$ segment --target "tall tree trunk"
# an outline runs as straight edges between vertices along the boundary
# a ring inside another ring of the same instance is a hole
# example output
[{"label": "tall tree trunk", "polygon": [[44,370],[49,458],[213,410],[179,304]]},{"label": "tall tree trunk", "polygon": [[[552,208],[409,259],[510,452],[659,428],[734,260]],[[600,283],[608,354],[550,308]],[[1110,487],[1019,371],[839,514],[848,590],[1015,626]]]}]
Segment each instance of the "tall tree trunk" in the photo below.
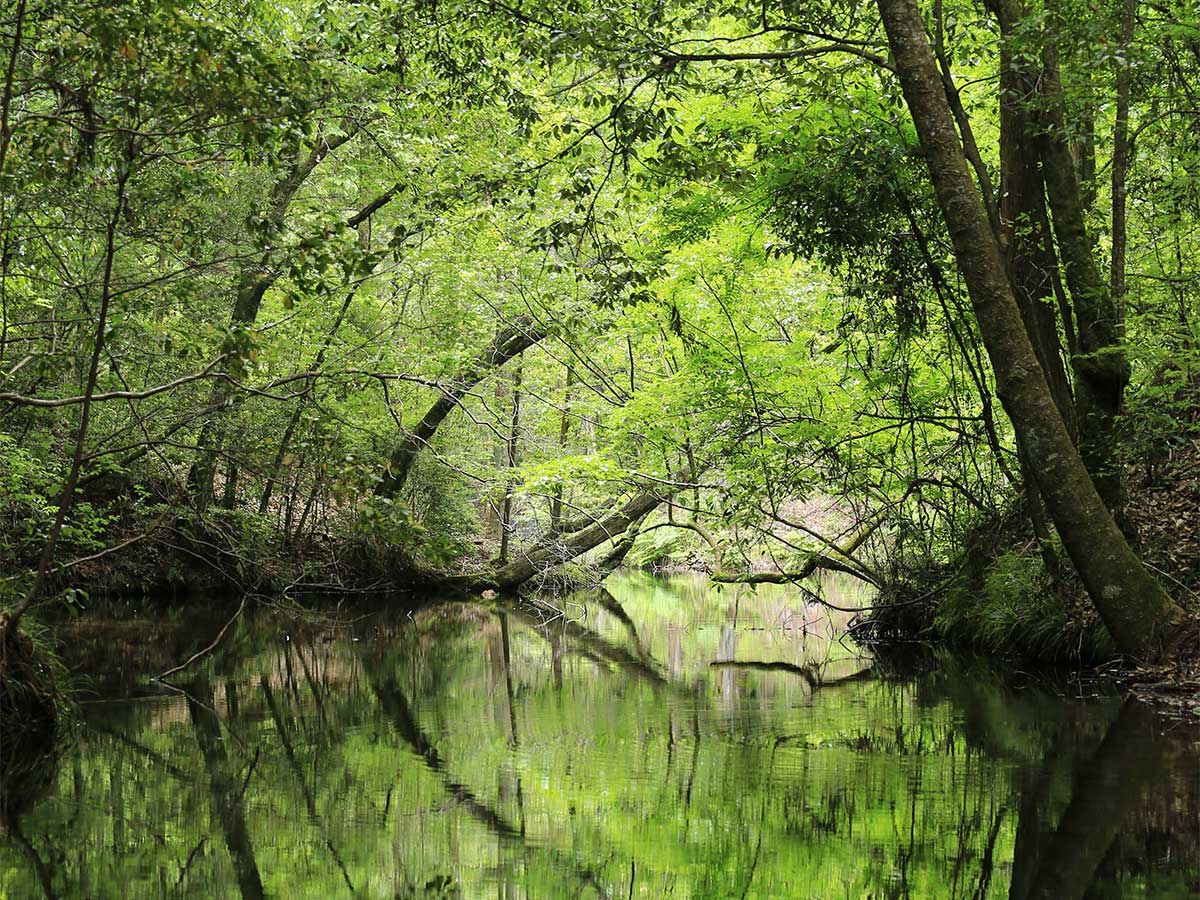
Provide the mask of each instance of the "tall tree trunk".
[{"label": "tall tree trunk", "polygon": [[1043,227],[1047,221],[1042,175],[1038,167],[1039,155],[1026,99],[1036,90],[1036,83],[1015,59],[1010,38],[1012,16],[1020,0],[1008,0],[1006,13],[999,18],[1006,34],[1000,49],[1000,137],[999,142],[1001,173],[1000,205],[1001,241],[1009,278],[1032,344],[1057,406],[1069,431],[1074,437],[1076,430],[1074,403],[1063,358],[1054,298],[1053,276],[1057,263],[1049,235]]},{"label": "tall tree trunk", "polygon": [[[283,231],[290,206],[297,193],[312,173],[326,156],[355,137],[361,130],[359,123],[343,122],[343,132],[334,138],[323,134],[307,154],[298,155],[273,183],[264,221],[270,235],[274,236]],[[216,382],[209,405],[217,410],[202,428],[198,443],[201,455],[188,472],[188,483],[194,504],[202,511],[212,500],[215,458],[224,440],[224,410],[229,406],[230,388],[226,382]],[[281,273],[275,248],[267,246],[256,263],[244,264],[239,273],[231,319],[232,326],[248,326],[256,322],[263,299]],[[398,195],[404,187],[398,182],[381,193],[347,219],[345,224],[356,229]]]},{"label": "tall tree trunk", "polygon": [[[564,386],[559,436],[559,454],[565,454],[568,443],[571,422],[570,411],[571,391],[573,383],[574,373],[573,367],[567,365]],[[560,481],[552,491],[550,507],[550,530],[554,531],[559,527],[562,517],[563,486]]]},{"label": "tall tree trunk", "polygon": [[238,464],[231,456],[227,462],[226,477],[221,505],[224,509],[231,510],[237,506],[237,492],[240,470]]},{"label": "tall tree trunk", "polygon": [[[202,428],[198,441],[200,456],[188,472],[188,487],[197,509],[204,510],[213,499],[213,486],[217,455],[224,441],[225,411],[230,395],[229,385],[219,380],[213,387],[209,405],[217,410]],[[288,209],[296,193],[326,154],[351,138],[357,129],[344,137],[331,140],[321,138],[310,152],[296,158],[272,184],[269,203],[264,220],[271,234],[275,235],[283,230]],[[271,270],[272,250],[268,247],[257,262],[243,264],[239,273],[230,320],[233,326],[245,326],[255,323],[264,295],[279,275]]]},{"label": "tall tree trunk", "polygon": [[1091,599],[1120,650],[1143,659],[1159,657],[1184,614],[1142,566],[1101,499],[1060,416],[1025,328],[978,192],[969,173],[916,0],[877,0],[906,101],[920,137],[929,172],[995,373],[998,395],[1037,468],[1038,484],[1050,514]]},{"label": "tall tree trunk", "polygon": [[1126,217],[1127,181],[1130,159],[1129,119],[1132,83],[1131,60],[1137,5],[1137,0],[1119,0],[1121,33],[1116,65],[1116,103],[1111,170],[1112,211],[1111,216],[1112,237],[1111,282],[1112,303],[1117,316],[1121,317],[1126,286],[1127,221]]},{"label": "tall tree trunk", "polygon": [[934,0],[934,18],[935,34],[934,51],[948,102],[959,131],[965,155],[977,178],[988,220],[998,241],[1001,237],[1000,214],[996,204],[996,193],[993,189],[989,172],[980,152],[968,114],[963,104],[960,92],[954,81],[950,59],[945,48],[945,19],[942,0]]},{"label": "tall tree trunk", "polygon": [[1052,221],[1073,305],[1078,329],[1079,353],[1071,360],[1076,376],[1076,405],[1079,421],[1080,451],[1099,492],[1110,510],[1119,511],[1122,504],[1122,482],[1117,450],[1116,420],[1121,411],[1124,391],[1129,379],[1129,369],[1122,345],[1121,323],[1110,292],[1104,283],[1093,254],[1094,243],[1087,230],[1085,220],[1085,199],[1080,186],[1066,132],[1056,50],[1051,43],[1045,47],[1039,82],[1046,105],[1039,142]]},{"label": "tall tree trunk", "polygon": [[[1056,312],[1054,275],[1057,265],[1049,231],[1042,176],[1038,166],[1038,151],[1026,99],[1036,91],[1036,84],[1014,59],[1010,25],[1020,13],[1020,0],[1000,0],[999,16],[1006,38],[1000,44],[1000,154],[1001,176],[1000,201],[1001,245],[1010,282],[1028,334],[1058,410],[1073,440],[1078,436],[1073,396],[1063,359]],[[1044,507],[1027,448],[1018,440],[1022,482],[1026,496],[1027,511],[1048,571],[1057,577],[1059,568],[1044,514]]]},{"label": "tall tree trunk", "polygon": [[500,543],[498,560],[502,563],[507,561],[512,528],[514,478],[513,471],[517,464],[521,398],[522,367],[519,360],[512,374],[512,399],[510,424],[506,445],[505,461],[504,490],[500,521]]}]

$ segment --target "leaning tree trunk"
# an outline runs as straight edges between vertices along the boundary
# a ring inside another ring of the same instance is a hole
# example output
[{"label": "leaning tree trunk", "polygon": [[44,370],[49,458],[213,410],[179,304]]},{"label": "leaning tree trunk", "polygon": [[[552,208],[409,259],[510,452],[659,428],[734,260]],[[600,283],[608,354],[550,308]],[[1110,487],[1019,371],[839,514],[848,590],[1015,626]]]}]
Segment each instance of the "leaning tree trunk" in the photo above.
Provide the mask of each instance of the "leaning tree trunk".
[{"label": "leaning tree trunk", "polygon": [[1142,659],[1161,656],[1173,629],[1185,616],[1145,569],[1122,535],[1095,487],[1057,409],[1025,328],[978,192],[970,176],[916,0],[877,0],[907,105],[921,140],[928,169],[995,373],[998,395],[1037,469],[1038,484],[1050,514],[1091,599],[1120,650]]},{"label": "leaning tree trunk", "polygon": [[494,371],[539,342],[546,336],[546,332],[526,319],[519,319],[514,323],[501,329],[489,347],[463,372],[450,384],[441,388],[442,394],[429,408],[421,420],[394,451],[376,489],[378,496],[395,497],[403,486],[420,451],[427,446],[446,417],[457,408],[467,394]]},{"label": "leaning tree trunk", "polygon": [[658,507],[667,497],[657,491],[647,490],[637,494],[612,513],[573,533],[559,534],[552,540],[537,541],[530,550],[490,573],[465,576],[457,581],[463,585],[473,589],[491,588],[508,591],[517,588],[537,575],[578,557],[614,538],[618,538]]},{"label": "leaning tree trunk", "polygon": [[[219,380],[213,387],[209,404],[216,412],[202,427],[198,442],[200,455],[188,472],[188,488],[197,509],[204,510],[212,500],[217,456],[224,441],[227,409],[231,393],[229,385]],[[273,234],[282,231],[290,204],[298,191],[325,155],[352,138],[359,131],[356,126],[343,135],[333,139],[321,138],[310,152],[297,157],[277,178],[272,185],[264,220]],[[233,327],[252,325],[256,321],[263,298],[278,276],[278,271],[271,270],[272,250],[267,248],[256,263],[244,262],[239,273],[230,322]]]}]

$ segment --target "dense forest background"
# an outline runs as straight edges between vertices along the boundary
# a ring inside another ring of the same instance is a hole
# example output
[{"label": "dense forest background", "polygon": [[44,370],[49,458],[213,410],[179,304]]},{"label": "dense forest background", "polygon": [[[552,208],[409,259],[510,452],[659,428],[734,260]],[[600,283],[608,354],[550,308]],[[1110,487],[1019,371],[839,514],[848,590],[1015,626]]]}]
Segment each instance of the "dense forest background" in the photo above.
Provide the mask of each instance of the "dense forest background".
[{"label": "dense forest background", "polygon": [[422,0],[76,4],[10,0],[0,18],[0,544],[9,630],[27,609],[56,598],[220,580],[253,590],[383,590],[432,583],[504,590],[534,580],[581,581],[621,564],[704,566],[729,581],[802,581],[819,567],[852,571],[895,602],[884,625],[1045,654],[1159,653],[1200,581],[1197,427],[1200,8],[1191,0],[914,2],[553,4]]}]

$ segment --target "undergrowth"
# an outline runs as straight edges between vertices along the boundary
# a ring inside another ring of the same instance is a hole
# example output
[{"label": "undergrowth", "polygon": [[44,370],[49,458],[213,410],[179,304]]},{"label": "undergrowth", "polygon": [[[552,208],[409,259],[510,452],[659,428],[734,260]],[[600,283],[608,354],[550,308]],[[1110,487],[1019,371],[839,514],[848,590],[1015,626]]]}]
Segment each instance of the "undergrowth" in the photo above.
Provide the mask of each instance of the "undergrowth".
[{"label": "undergrowth", "polygon": [[25,623],[10,636],[5,637],[7,620],[0,615],[0,826],[9,821],[42,794],[53,775],[53,761],[70,717],[66,671],[52,649],[47,633],[35,623]]},{"label": "undergrowth", "polygon": [[[896,583],[890,586],[863,627],[863,634],[876,640],[915,639],[960,646],[990,654],[1031,661],[1095,663],[1113,658],[1118,653],[1060,544],[1053,547],[1063,571],[1057,580],[1050,575],[1023,516],[1016,509],[1010,517],[977,532],[954,564],[920,572],[900,573]],[[1200,526],[1200,484],[1193,478],[1172,483],[1136,486],[1127,508],[1140,540],[1139,553],[1184,609],[1196,610],[1200,549],[1193,538]]]},{"label": "undergrowth", "polygon": [[1054,584],[1038,555],[1027,550],[1014,550],[1002,553],[990,562],[978,578],[961,578],[953,582],[933,611],[930,633],[931,638],[1001,656],[1053,661],[1098,661],[1112,657],[1116,652],[1108,633],[1094,613],[1075,602],[1075,592],[1063,584]]}]

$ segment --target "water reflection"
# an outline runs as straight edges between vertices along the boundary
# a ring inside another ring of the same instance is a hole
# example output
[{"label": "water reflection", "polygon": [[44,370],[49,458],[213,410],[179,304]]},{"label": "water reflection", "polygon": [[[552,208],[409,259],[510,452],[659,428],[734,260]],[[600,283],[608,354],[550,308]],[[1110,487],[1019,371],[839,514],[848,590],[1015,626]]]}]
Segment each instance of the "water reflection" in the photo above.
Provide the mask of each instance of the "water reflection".
[{"label": "water reflection", "polygon": [[[1159,722],[1144,708],[1109,698],[1071,699],[1059,691],[950,659],[916,672],[901,672],[838,641],[847,617],[831,618],[786,588],[715,592],[702,580],[623,576],[568,603],[506,608],[457,603],[325,623],[264,611],[240,620],[212,659],[172,690],[146,690],[135,671],[161,666],[162,646],[204,645],[216,628],[180,620],[177,633],[156,622],[154,645],[139,659],[136,633],[122,632],[113,674],[98,670],[79,735],[31,792],[6,787],[0,857],[0,895],[8,897],[563,897],[1070,898],[1191,896],[1199,872],[1196,731]],[[112,623],[82,621],[76,645],[87,650],[115,632]],[[849,585],[830,581],[841,605],[852,605]]]}]

